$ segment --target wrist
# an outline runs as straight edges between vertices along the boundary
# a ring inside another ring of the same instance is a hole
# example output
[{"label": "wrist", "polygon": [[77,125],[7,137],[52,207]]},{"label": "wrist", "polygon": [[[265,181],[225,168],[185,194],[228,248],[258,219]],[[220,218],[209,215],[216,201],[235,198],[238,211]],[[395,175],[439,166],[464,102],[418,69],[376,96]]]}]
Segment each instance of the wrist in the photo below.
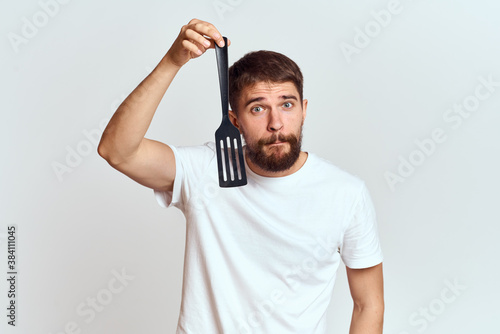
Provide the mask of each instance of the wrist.
[{"label": "wrist", "polygon": [[174,76],[175,76],[182,66],[175,65],[175,64],[170,61],[167,57],[163,57],[161,60],[153,70],[150,75],[151,76],[155,78],[155,80],[162,82],[165,80],[170,81],[172,80]]},{"label": "wrist", "polygon": [[180,65],[178,64],[171,58],[169,53],[167,53],[161,60],[158,66],[159,67],[160,67],[164,70],[168,70],[177,72],[183,65],[183,64]]}]

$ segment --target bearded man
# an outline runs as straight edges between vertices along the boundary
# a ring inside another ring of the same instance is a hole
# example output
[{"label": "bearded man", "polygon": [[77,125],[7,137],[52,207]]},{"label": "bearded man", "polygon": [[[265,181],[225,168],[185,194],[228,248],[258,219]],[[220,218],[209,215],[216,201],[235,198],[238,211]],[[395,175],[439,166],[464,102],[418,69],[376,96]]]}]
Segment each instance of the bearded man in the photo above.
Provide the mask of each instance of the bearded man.
[{"label": "bearded man", "polygon": [[214,143],[191,147],[174,147],[144,137],[160,102],[179,69],[192,59],[200,56],[217,44],[223,47],[224,41],[218,30],[210,23],[194,19],[185,25],[169,50],[155,69],[127,98],[116,111],[103,134],[98,151],[113,167],[143,185],[152,188],[160,205],[178,207],[186,216],[186,242],[182,300],[177,330],[177,334],[263,333],[278,334],[297,333],[326,334],[326,317],[340,260],[345,263],[353,305],[350,334],[382,333],[384,308],[382,260],[373,205],[364,182],[312,153],[301,151],[302,128],[307,112],[307,100],[303,98],[303,79],[299,67],[285,55],[269,51],[250,52],[232,65],[229,71],[230,120],[240,130],[245,142],[244,152],[248,183],[244,187],[218,188],[216,149]]}]

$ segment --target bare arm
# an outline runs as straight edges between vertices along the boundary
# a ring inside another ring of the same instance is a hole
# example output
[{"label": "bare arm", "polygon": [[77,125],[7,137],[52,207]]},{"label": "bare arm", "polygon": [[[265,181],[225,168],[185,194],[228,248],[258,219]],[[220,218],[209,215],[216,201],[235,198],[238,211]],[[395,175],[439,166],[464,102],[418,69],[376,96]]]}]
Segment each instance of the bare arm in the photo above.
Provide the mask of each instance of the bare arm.
[{"label": "bare arm", "polygon": [[353,299],[354,306],[349,334],[382,334],[383,330],[384,303],[383,290],[383,278],[382,263],[373,267],[362,269],[356,269],[346,268],[351,295]]},{"label": "bare arm", "polygon": [[175,174],[175,160],[174,155],[170,147],[160,142],[144,138],[159,104],[169,86],[180,69],[185,64],[191,59],[199,57],[209,48],[214,48],[214,41],[223,46],[224,42],[220,33],[212,24],[194,19],[184,26],[178,36],[167,53],[155,68],[123,102],[112,117],[104,131],[98,147],[98,152],[111,166],[143,185],[158,190],[172,190]]}]

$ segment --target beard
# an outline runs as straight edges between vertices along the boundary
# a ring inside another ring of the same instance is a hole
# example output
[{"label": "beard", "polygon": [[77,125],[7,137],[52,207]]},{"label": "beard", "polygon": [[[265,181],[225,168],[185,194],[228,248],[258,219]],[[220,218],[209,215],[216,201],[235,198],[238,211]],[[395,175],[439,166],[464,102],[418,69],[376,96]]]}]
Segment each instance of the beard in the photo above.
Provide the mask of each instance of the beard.
[{"label": "beard", "polygon": [[[273,134],[269,139],[262,139],[256,142],[248,142],[244,133],[242,133],[246,143],[246,155],[255,165],[264,170],[270,172],[279,172],[287,170],[292,167],[299,157],[301,152],[302,134],[302,127],[298,135],[292,134],[286,136],[282,134]],[[268,147],[268,145],[278,142],[286,143],[274,147]],[[287,143],[289,145],[289,149],[286,153],[285,151]]]}]

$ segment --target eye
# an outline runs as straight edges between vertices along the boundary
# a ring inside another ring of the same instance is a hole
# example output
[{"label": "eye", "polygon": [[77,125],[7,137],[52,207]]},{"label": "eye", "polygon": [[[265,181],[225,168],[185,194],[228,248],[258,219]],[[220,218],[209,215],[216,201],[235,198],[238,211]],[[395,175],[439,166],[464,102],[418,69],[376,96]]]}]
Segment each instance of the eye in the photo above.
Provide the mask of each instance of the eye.
[{"label": "eye", "polygon": [[259,106],[255,107],[254,107],[251,109],[253,113],[254,112],[259,113],[263,111],[263,108]]},{"label": "eye", "polygon": [[283,105],[284,108],[288,109],[293,107],[293,104],[290,102],[285,102]]}]

